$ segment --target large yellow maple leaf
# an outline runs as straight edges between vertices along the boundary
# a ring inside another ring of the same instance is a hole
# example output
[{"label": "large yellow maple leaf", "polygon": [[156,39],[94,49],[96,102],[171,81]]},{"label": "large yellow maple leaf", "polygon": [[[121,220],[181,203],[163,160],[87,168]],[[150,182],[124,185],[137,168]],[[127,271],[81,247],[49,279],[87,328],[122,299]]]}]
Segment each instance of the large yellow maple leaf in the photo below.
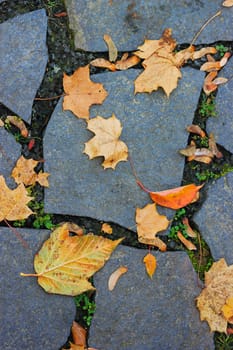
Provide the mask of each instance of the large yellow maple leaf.
[{"label": "large yellow maple leaf", "polygon": [[201,320],[206,320],[208,323],[211,331],[225,332],[227,335],[227,319],[224,315],[224,306],[233,294],[233,265],[228,266],[224,258],[214,263],[209,271],[205,273],[205,287],[200,294],[197,299],[197,306],[200,312],[200,316]]},{"label": "large yellow maple leaf", "polygon": [[114,241],[101,237],[92,235],[74,236],[70,236],[68,226],[66,223],[52,232],[49,239],[44,243],[40,251],[35,255],[34,262],[34,268],[37,274],[27,274],[21,273],[21,276],[31,276],[38,277],[38,283],[46,292],[73,296],[78,295],[86,291],[95,290],[95,289],[89,281],[89,278],[97,271],[104,266],[105,263],[109,258],[112,252],[123,239],[119,239]]},{"label": "large yellow maple leaf", "polygon": [[103,156],[105,160],[102,164],[105,169],[110,168],[115,169],[116,165],[121,161],[126,161],[128,157],[128,148],[124,142],[118,139],[121,135],[122,127],[120,122],[113,114],[110,118],[106,119],[99,116],[91,119],[86,123],[88,124],[87,129],[95,133],[95,136],[85,144],[84,152],[92,159],[96,157]]},{"label": "large yellow maple leaf", "polygon": [[63,109],[72,111],[78,118],[89,119],[89,109],[91,105],[96,104],[101,104],[105,99],[108,95],[102,84],[91,81],[90,79],[89,64],[84,67],[80,67],[75,71],[73,75],[69,76],[64,73],[63,81],[63,85],[65,93],[63,104]]},{"label": "large yellow maple leaf", "polygon": [[11,221],[16,220],[20,220],[25,219],[34,213],[29,209],[27,205],[33,198],[28,195],[27,191],[22,183],[15,189],[11,190],[6,184],[3,176],[0,176],[0,204],[1,202],[0,211],[0,222],[5,219]]}]

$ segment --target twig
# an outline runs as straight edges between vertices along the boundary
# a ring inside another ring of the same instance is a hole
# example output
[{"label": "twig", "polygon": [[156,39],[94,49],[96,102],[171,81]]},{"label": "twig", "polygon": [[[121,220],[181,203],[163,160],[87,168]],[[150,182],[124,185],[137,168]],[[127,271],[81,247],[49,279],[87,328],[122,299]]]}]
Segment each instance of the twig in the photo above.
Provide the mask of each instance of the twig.
[{"label": "twig", "polygon": [[33,100],[39,100],[43,101],[48,100],[52,100],[57,99],[61,97],[65,96],[67,95],[63,93],[63,94],[57,96],[45,98],[36,98]]},{"label": "twig", "polygon": [[141,182],[138,177],[133,163],[132,156],[131,158],[130,154],[128,154],[128,157],[131,169],[133,174],[135,178],[135,180],[137,184],[141,189],[147,193],[148,193],[152,192],[146,188]]},{"label": "twig", "polygon": [[195,35],[192,40],[190,44],[191,47],[197,39],[198,37],[207,25],[214,19],[218,16],[221,15],[222,11],[221,10],[216,13],[206,21]]},{"label": "twig", "polygon": [[201,243],[200,235],[198,232],[197,234],[199,246],[199,255],[198,268],[198,272],[197,270],[198,274],[197,276],[198,278],[198,287],[202,288],[202,286],[199,281],[200,279],[200,267],[202,263],[203,259],[203,253]]},{"label": "twig", "polygon": [[30,249],[29,245],[28,244],[23,238],[20,234],[15,228],[10,225],[6,219],[4,219],[4,221],[6,224],[10,229],[16,236],[20,241],[24,247],[24,248],[29,249]]}]

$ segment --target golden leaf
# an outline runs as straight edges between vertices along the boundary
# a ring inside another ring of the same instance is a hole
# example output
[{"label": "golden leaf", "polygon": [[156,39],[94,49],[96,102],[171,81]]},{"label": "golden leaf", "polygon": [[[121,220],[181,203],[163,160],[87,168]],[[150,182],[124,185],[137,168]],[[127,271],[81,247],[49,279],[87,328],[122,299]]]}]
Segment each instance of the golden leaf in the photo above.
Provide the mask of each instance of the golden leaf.
[{"label": "golden leaf", "polygon": [[51,233],[50,237],[43,245],[41,249],[36,255],[34,261],[34,267],[37,274],[25,274],[21,273],[22,276],[31,276],[38,277],[38,283],[46,292],[74,296],[90,290],[96,290],[89,281],[89,278],[97,271],[102,268],[112,252],[123,239],[119,239],[114,241],[101,237],[92,235],[74,236],[69,236],[69,231],[66,224],[64,225],[56,229]]},{"label": "golden leaf", "polygon": [[3,176],[0,176],[0,201],[1,205],[0,212],[0,222],[5,219],[11,221],[16,220],[20,220],[25,219],[34,213],[29,209],[27,205],[33,198],[33,197],[28,196],[27,191],[22,183],[14,190],[9,189],[6,184]]},{"label": "golden leaf", "polygon": [[143,209],[137,208],[136,211],[136,216],[137,230],[138,238],[139,242],[146,244],[151,245],[158,247],[162,251],[166,251],[166,244],[162,240],[155,236],[159,232],[167,229],[169,222],[166,216],[158,214],[155,203],[146,205]]},{"label": "golden leaf", "polygon": [[100,104],[104,101],[107,96],[107,92],[104,88],[102,84],[92,82],[90,79],[89,65],[78,68],[73,75],[69,76],[64,73],[63,82],[64,90],[66,94],[64,97],[63,105],[63,109],[72,111],[78,118],[89,119],[89,109],[91,105],[96,104]]},{"label": "golden leaf", "polygon": [[226,298],[226,302],[222,308],[223,309],[221,309],[225,318],[228,322],[233,324],[233,296]]},{"label": "golden leaf", "polygon": [[152,280],[152,277],[156,269],[157,264],[155,256],[150,253],[148,253],[143,259],[143,261],[145,264],[146,269],[147,273]]},{"label": "golden leaf", "polygon": [[116,165],[121,161],[126,161],[128,157],[128,149],[125,143],[119,140],[121,134],[122,128],[120,121],[113,114],[111,118],[105,119],[100,116],[93,118],[87,122],[87,129],[93,132],[95,136],[85,144],[84,152],[92,159],[96,157],[103,156],[105,160],[102,164],[104,169],[109,168],[115,169]]},{"label": "golden leaf", "polygon": [[111,226],[109,224],[105,223],[103,223],[101,229],[101,231],[107,234],[112,234],[112,230],[113,231]]},{"label": "golden leaf", "polygon": [[224,316],[222,309],[226,303],[229,297],[233,296],[233,265],[228,266],[225,260],[223,258],[213,264],[209,271],[205,273],[205,287],[200,294],[197,299],[197,306],[200,312],[200,317],[202,321],[205,320],[208,322],[211,331],[225,332],[227,335],[227,320]]},{"label": "golden leaf", "polygon": [[11,175],[14,179],[17,184],[23,183],[25,186],[34,185],[37,181],[41,186],[48,187],[49,187],[48,179],[47,179],[50,174],[48,173],[43,173],[41,172],[37,174],[34,170],[34,169],[38,164],[40,162],[32,159],[27,159],[22,156],[17,160],[17,162],[15,167],[13,170]]}]

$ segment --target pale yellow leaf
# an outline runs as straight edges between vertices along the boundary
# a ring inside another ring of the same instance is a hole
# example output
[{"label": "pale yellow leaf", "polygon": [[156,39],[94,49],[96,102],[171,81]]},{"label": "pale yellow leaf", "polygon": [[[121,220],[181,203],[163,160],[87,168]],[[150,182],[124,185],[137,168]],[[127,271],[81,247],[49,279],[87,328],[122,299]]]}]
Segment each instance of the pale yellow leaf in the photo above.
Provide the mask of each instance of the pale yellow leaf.
[{"label": "pale yellow leaf", "polygon": [[128,271],[128,268],[125,266],[121,266],[115,270],[110,276],[108,282],[108,288],[111,292],[114,289],[120,277]]}]

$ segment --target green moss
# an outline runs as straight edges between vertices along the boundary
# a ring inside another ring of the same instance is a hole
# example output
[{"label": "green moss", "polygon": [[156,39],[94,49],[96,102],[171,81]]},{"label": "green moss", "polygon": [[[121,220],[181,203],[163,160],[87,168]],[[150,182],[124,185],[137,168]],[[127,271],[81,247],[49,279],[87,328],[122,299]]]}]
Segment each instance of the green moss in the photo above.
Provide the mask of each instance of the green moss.
[{"label": "green moss", "polygon": [[212,117],[216,116],[216,111],[215,107],[216,107],[215,103],[215,99],[214,96],[211,95],[207,97],[205,94],[203,94],[201,104],[200,102],[199,113],[201,116],[202,117]]},{"label": "green moss", "polygon": [[77,296],[74,298],[75,300],[76,307],[80,310],[82,314],[82,318],[86,325],[87,326],[89,327],[91,324],[92,319],[95,312],[96,306],[96,305],[92,297],[93,296],[86,292]]},{"label": "green moss", "polygon": [[220,45],[216,45],[216,49],[219,53],[222,58],[224,55],[228,50],[228,48],[221,44]]}]

